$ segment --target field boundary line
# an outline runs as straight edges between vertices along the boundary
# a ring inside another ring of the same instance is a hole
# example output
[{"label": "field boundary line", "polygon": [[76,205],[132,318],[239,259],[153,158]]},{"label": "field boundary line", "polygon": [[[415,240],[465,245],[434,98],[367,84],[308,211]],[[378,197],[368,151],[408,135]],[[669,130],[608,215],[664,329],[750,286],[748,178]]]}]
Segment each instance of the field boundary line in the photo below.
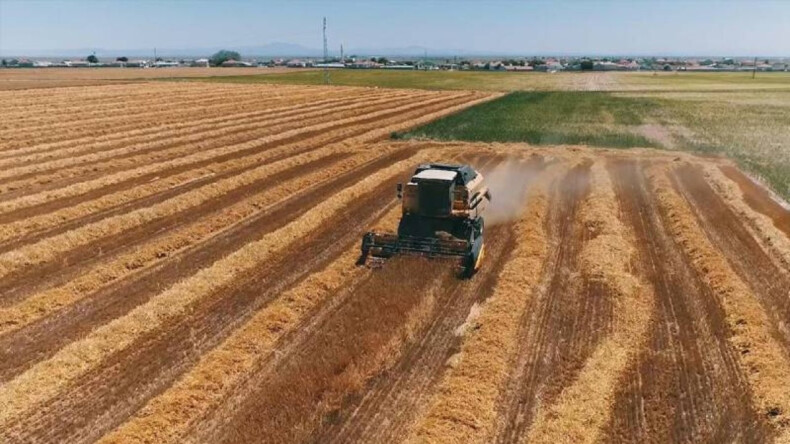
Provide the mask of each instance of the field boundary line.
[{"label": "field boundary line", "polygon": [[650,168],[648,176],[660,207],[663,211],[669,229],[675,241],[689,258],[694,270],[711,290],[725,313],[725,319],[730,331],[729,341],[737,352],[738,363],[754,395],[755,410],[768,418],[769,422],[779,434],[777,442],[790,443],[790,360],[770,330],[770,319],[757,299],[744,282],[740,280],[721,252],[716,250],[699,225],[688,203],[675,190],[668,176],[668,166],[657,165]]},{"label": "field boundary line", "polygon": [[639,277],[633,274],[631,263],[635,254],[635,236],[621,221],[621,213],[609,173],[599,160],[591,168],[591,190],[580,209],[580,217],[586,230],[593,233],[582,249],[580,258],[581,272],[592,282],[599,282],[606,288],[613,303],[614,318],[611,332],[598,345],[572,384],[563,389],[555,403],[539,410],[528,434],[522,436],[522,442],[554,444],[559,442],[592,443],[598,442],[602,429],[611,418],[618,381],[646,340],[655,303],[652,292]]},{"label": "field boundary line", "polygon": [[413,166],[414,161],[420,157],[419,153],[407,159],[389,166],[346,188],[314,207],[292,222],[248,244],[152,298],[143,305],[137,307],[127,314],[96,329],[83,339],[73,342],[60,350],[51,358],[38,363],[27,371],[0,387],[0,431],[10,421],[27,410],[57,395],[62,388],[100,363],[110,355],[131,345],[137,338],[160,327],[173,318],[187,314],[189,306],[234,281],[237,277],[279,254],[299,239],[321,226],[324,222],[341,213],[344,207],[365,194],[382,182],[394,177]]},{"label": "field boundary line", "polygon": [[496,417],[495,404],[509,371],[510,356],[515,353],[519,321],[530,300],[541,274],[548,250],[545,228],[548,212],[550,186],[567,167],[562,164],[550,166],[542,172],[526,195],[526,207],[514,228],[515,245],[511,258],[503,267],[491,296],[480,306],[481,311],[474,323],[475,329],[467,329],[459,353],[438,384],[434,398],[412,429],[406,442],[487,442],[491,437]]}]

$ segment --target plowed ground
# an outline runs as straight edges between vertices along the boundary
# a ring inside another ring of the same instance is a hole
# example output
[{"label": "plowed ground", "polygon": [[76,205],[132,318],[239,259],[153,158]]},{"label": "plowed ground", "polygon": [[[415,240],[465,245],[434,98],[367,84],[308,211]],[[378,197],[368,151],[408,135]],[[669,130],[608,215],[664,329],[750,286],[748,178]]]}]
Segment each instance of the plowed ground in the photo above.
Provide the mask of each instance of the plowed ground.
[{"label": "plowed ground", "polygon": [[[494,97],[483,93],[256,85],[156,84],[0,92],[0,401],[0,442],[710,442],[788,442],[790,431],[790,215],[768,193],[725,161],[649,150],[611,151],[575,147],[384,141],[390,135]],[[472,279],[459,279],[448,263],[420,258],[394,258],[378,269],[355,265],[361,234],[373,228],[395,229],[400,212],[393,190],[422,161],[470,162],[488,178],[494,197],[486,225],[486,257],[482,268]]]}]

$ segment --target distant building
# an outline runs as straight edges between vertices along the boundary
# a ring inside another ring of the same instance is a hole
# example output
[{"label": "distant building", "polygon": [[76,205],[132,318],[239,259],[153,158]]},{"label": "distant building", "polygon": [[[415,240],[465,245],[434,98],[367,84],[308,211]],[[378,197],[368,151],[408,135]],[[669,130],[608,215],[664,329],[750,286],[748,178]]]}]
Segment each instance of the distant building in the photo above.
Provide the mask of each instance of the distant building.
[{"label": "distant building", "polygon": [[345,68],[345,64],[338,62],[333,62],[331,63],[318,63],[314,65],[314,67],[319,68],[331,68],[335,69],[340,68]]},{"label": "distant building", "polygon": [[289,60],[285,65],[290,68],[303,68],[308,66],[308,63],[305,61],[297,59],[293,59],[295,60]]},{"label": "distant building", "polygon": [[417,68],[413,65],[401,64],[396,64],[394,65],[389,65],[381,66],[382,69],[399,70],[413,70]]},{"label": "distant building", "polygon": [[519,65],[505,65],[504,68],[506,71],[513,72],[524,72],[533,71],[535,67],[527,65],[523,66]]},{"label": "distant building", "polygon": [[379,63],[368,60],[361,60],[356,62],[355,62],[348,65],[349,68],[358,69],[373,69],[381,67]]},{"label": "distant building", "polygon": [[252,65],[251,63],[242,61],[234,60],[228,60],[224,62],[219,66],[226,67],[251,67]]}]

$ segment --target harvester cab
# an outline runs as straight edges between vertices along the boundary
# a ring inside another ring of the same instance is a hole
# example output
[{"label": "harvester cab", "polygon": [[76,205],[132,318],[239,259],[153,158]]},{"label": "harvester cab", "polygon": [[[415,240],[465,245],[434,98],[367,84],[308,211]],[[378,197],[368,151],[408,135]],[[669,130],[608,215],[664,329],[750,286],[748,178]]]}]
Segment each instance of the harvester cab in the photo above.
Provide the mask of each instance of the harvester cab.
[{"label": "harvester cab", "polygon": [[470,277],[481,265],[484,253],[483,235],[484,229],[483,213],[491,197],[481,174],[468,165],[421,164],[407,184],[398,184],[397,195],[402,201],[402,214],[397,233],[371,232],[365,234],[362,241],[360,262],[365,263],[370,260],[379,261],[400,254],[405,254],[455,259],[460,273]]}]

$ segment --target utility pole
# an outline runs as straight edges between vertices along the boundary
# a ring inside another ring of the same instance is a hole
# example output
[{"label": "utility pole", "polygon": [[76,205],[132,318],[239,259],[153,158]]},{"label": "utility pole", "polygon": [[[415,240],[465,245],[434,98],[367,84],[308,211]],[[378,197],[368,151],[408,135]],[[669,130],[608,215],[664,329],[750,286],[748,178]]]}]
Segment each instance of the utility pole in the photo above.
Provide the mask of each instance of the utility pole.
[{"label": "utility pole", "polygon": [[325,85],[330,85],[330,79],[328,67],[326,65],[328,61],[328,47],[326,33],[326,16],[323,19],[323,57],[324,61],[323,76],[323,80]]},{"label": "utility pole", "polygon": [[155,47],[154,50],[154,55],[153,66],[156,67],[157,57],[157,51]]},{"label": "utility pole", "polygon": [[756,69],[757,57],[754,57],[753,64],[753,72],[752,79],[755,79],[756,73]]},{"label": "utility pole", "polygon": [[342,65],[344,62],[344,50],[343,45],[341,42],[340,49],[340,61]]}]

